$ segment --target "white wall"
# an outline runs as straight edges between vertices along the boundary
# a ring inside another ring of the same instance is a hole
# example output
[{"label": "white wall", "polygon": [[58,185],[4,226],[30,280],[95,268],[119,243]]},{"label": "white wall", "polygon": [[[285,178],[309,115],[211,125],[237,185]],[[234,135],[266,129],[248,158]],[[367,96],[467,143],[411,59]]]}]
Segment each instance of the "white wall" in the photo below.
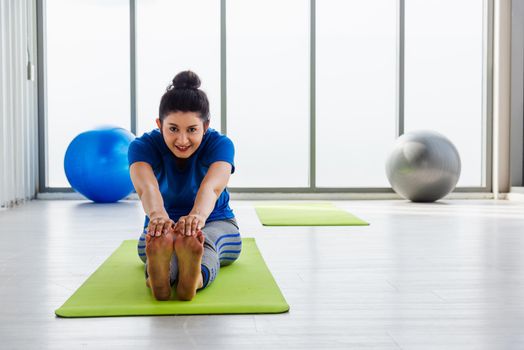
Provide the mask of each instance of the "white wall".
[{"label": "white wall", "polygon": [[[35,197],[37,189],[38,175],[38,128],[37,105],[36,61],[36,0],[0,0],[0,207],[9,207]],[[28,80],[28,65],[29,61],[35,66],[33,80]]]}]

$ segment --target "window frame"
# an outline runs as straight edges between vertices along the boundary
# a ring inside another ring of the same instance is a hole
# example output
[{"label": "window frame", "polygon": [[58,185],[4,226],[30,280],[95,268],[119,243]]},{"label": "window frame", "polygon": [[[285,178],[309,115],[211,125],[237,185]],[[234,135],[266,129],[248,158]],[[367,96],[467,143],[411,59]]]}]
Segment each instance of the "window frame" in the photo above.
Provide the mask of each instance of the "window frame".
[{"label": "window frame", "polygon": [[[483,185],[476,187],[456,187],[453,192],[461,193],[492,192],[492,167],[493,95],[493,30],[494,0],[483,0],[484,7],[483,30],[483,79],[482,118],[483,122],[482,171]],[[311,12],[310,23],[310,104],[309,187],[280,187],[246,188],[229,187],[230,192],[235,193],[353,193],[394,193],[391,187],[366,187],[320,188],[316,186],[316,123],[315,86],[316,62],[315,58],[316,48],[316,0],[309,0]],[[46,62],[46,0],[37,0],[37,36],[38,58],[38,104],[39,170],[39,193],[58,193],[75,192],[71,187],[48,187],[47,153]],[[404,40],[405,0],[397,0],[398,15],[397,76],[397,136],[403,134],[404,130]],[[222,133],[227,134],[227,107],[226,32],[227,0],[221,0],[220,7],[220,16],[221,100],[221,127]],[[131,127],[131,132],[136,133],[137,118],[136,95],[136,0],[130,0],[130,83],[131,111],[130,115]]]}]

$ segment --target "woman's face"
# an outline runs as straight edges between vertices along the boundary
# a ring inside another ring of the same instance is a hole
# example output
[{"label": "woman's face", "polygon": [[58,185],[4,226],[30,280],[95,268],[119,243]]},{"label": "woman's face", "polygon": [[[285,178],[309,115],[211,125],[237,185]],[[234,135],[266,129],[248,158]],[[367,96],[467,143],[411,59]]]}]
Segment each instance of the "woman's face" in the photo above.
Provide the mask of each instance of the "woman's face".
[{"label": "woman's face", "polygon": [[161,124],[160,119],[156,120],[158,126],[162,133],[165,143],[174,155],[179,158],[189,158],[198,148],[202,141],[203,136],[209,125],[209,122],[203,123],[199,116],[199,112],[172,112],[166,116]]}]

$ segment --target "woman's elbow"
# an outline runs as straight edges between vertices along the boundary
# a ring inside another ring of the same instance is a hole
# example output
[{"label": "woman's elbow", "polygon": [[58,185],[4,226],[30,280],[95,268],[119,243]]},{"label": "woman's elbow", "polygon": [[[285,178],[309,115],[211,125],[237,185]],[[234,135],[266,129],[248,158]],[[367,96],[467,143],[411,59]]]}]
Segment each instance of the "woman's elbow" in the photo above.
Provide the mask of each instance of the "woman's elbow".
[{"label": "woman's elbow", "polygon": [[145,184],[147,185],[135,185],[135,190],[139,198],[141,199],[143,196],[148,194],[154,192],[155,188],[154,186],[149,185]]},{"label": "woman's elbow", "polygon": [[204,185],[204,191],[215,196],[218,199],[224,190],[226,188],[222,186]]},{"label": "woman's elbow", "polygon": [[221,187],[219,188],[214,188],[213,191],[216,196],[217,200],[219,198],[223,191],[224,191],[225,187]]}]

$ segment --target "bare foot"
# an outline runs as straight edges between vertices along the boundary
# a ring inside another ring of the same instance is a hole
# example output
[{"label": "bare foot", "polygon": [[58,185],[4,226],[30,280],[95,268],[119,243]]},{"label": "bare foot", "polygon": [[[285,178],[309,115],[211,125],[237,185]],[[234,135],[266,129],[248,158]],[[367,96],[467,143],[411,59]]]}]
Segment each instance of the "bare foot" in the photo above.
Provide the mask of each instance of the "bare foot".
[{"label": "bare foot", "polygon": [[203,254],[204,235],[200,230],[195,236],[178,236],[175,241],[175,250],[177,255],[179,268],[177,291],[177,295],[179,299],[189,301],[195,296],[197,289],[202,287],[203,283],[203,280],[201,272],[201,262]]},{"label": "bare foot", "polygon": [[146,235],[146,245],[147,265],[148,278],[146,282],[147,286],[151,288],[154,296],[158,300],[169,300],[171,295],[170,274],[170,264],[173,252],[174,252],[173,235],[170,234],[152,237],[150,235]]}]

